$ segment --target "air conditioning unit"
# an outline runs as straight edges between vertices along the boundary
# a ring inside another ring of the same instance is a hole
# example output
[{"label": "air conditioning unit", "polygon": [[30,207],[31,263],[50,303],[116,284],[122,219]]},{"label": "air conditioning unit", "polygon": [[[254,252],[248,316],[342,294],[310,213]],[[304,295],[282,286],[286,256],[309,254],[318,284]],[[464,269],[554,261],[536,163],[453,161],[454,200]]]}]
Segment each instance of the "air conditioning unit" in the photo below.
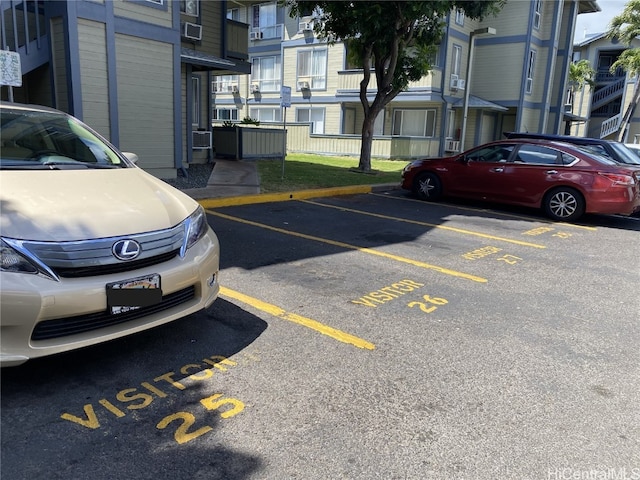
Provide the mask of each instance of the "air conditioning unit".
[{"label": "air conditioning unit", "polygon": [[453,90],[457,90],[459,87],[459,80],[458,75],[452,73],[450,83],[450,88]]},{"label": "air conditioning unit", "polygon": [[251,93],[259,93],[260,91],[260,87],[259,83],[254,83],[252,84],[251,85]]},{"label": "air conditioning unit", "polygon": [[461,90],[465,90],[466,81],[463,79],[458,79],[458,89]]},{"label": "air conditioning unit", "polygon": [[239,92],[238,86],[236,85],[232,85],[231,88],[231,92],[235,94]]},{"label": "air conditioning unit", "polygon": [[446,139],[445,142],[445,152],[456,152],[459,150],[460,146],[460,142],[455,140],[450,139]]},{"label": "air conditioning unit", "polygon": [[212,147],[212,131],[192,131],[192,149],[196,150],[211,149]]},{"label": "air conditioning unit", "polygon": [[200,41],[202,38],[202,26],[200,25],[188,22],[184,22],[182,36],[187,39]]},{"label": "air conditioning unit", "polygon": [[260,31],[254,31],[250,32],[250,40],[255,40],[262,39],[263,37],[263,33]]},{"label": "air conditioning unit", "polygon": [[309,31],[313,30],[313,23],[311,22],[299,22],[299,31]]},{"label": "air conditioning unit", "polygon": [[304,80],[302,79],[298,81],[297,84],[299,90],[306,90],[310,89],[310,83],[308,80]]}]

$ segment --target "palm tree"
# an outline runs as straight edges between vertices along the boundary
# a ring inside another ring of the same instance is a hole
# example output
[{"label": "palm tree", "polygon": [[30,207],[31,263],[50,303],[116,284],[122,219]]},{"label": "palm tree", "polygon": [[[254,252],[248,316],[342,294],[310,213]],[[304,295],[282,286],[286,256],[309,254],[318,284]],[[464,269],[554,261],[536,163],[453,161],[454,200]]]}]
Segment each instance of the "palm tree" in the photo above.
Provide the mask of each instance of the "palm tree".
[{"label": "palm tree", "polygon": [[576,92],[582,89],[585,85],[594,86],[596,71],[591,66],[590,62],[586,59],[583,59],[576,62],[571,63],[569,67],[569,83],[572,100],[571,104],[572,108],[571,112],[573,113],[573,99]]},{"label": "palm tree", "polygon": [[[640,35],[640,0],[629,0],[622,13],[611,20],[609,29],[607,33],[607,37],[612,38],[617,38],[623,43],[630,46],[633,40]],[[631,76],[640,74],[640,48],[629,48],[620,55],[617,61],[613,63],[610,69],[612,73],[618,68],[622,68]],[[621,121],[618,140],[624,142],[626,139],[630,120],[640,100],[640,82],[636,82],[632,100],[624,114]]]}]

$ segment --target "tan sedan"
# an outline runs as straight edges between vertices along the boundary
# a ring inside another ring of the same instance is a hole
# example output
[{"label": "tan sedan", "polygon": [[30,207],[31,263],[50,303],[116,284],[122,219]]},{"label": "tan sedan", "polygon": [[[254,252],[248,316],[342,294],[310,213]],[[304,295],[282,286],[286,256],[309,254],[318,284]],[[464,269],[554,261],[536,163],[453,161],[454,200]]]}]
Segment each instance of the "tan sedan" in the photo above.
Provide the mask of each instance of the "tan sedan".
[{"label": "tan sedan", "polygon": [[87,346],[137,332],[172,321],[210,306],[218,296],[219,245],[217,237],[208,225],[204,211],[193,199],[137,167],[132,160],[136,155],[121,153],[86,125],[69,115],[48,108],[2,103],[0,107],[1,126],[0,165],[1,238],[0,251],[0,365],[5,366],[18,365],[30,359]]}]

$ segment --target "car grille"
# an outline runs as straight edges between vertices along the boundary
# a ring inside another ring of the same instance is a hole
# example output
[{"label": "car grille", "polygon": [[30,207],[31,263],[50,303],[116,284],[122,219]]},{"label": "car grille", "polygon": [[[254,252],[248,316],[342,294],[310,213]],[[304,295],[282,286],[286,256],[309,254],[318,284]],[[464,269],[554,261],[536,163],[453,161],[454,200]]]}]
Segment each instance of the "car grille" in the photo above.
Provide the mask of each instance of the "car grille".
[{"label": "car grille", "polygon": [[48,320],[38,323],[32,334],[31,339],[35,341],[57,338],[81,333],[120,324],[169,309],[191,300],[195,297],[195,286],[191,286],[163,297],[161,302],[152,306],[145,307],[119,314],[112,314],[106,311],[60,319]]},{"label": "car grille", "polygon": [[[127,236],[68,242],[44,242],[26,241],[22,242],[22,247],[50,269],[58,276],[72,278],[120,273],[154,265],[170,260],[178,254],[185,240],[185,228],[183,223],[169,229]],[[115,242],[122,239],[134,240],[141,245],[141,253],[135,260],[123,261],[116,258],[111,251]]]}]

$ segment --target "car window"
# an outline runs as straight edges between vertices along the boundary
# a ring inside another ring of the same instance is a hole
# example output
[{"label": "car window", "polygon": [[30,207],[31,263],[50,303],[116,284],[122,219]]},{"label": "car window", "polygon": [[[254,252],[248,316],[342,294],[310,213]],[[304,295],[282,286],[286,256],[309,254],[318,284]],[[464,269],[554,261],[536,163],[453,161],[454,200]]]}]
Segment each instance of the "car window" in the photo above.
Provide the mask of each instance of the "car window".
[{"label": "car window", "polygon": [[626,146],[624,144],[612,142],[611,146],[620,158],[623,163],[629,164],[640,165],[640,158]]},{"label": "car window", "polygon": [[610,158],[611,158],[611,156],[606,150],[603,146],[595,144],[578,144],[580,148],[587,151]]},{"label": "car window", "polygon": [[509,158],[515,146],[511,144],[499,144],[497,145],[486,146],[468,153],[465,158],[470,161],[485,162],[489,163],[492,162],[506,162]]},{"label": "car window", "polygon": [[92,167],[99,168],[129,167],[114,150],[83,124],[68,116],[55,113],[4,108],[0,112],[0,123],[2,127],[0,150],[0,166],[4,168],[33,168],[53,166],[77,167],[84,168]]},{"label": "car window", "polygon": [[513,161],[520,163],[546,165],[559,165],[563,163],[558,151],[550,148],[536,145],[522,145],[518,150],[516,155]]}]

